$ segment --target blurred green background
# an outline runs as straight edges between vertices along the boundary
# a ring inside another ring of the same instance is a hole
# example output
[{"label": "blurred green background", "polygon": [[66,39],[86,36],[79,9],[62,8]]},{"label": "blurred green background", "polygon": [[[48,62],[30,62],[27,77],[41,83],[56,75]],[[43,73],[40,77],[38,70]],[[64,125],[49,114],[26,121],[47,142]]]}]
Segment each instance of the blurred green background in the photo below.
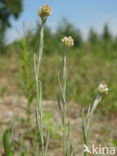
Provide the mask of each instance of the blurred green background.
[{"label": "blurred green background", "polygon": [[[95,6],[95,11],[90,5],[86,5],[84,10],[80,5],[84,7],[84,2],[79,2],[79,10],[77,10],[78,6],[74,3],[70,6],[71,2],[67,3],[71,8],[71,12],[64,17],[65,9],[68,14],[70,7],[64,7],[65,2],[60,1],[48,2],[48,3],[52,4],[53,12],[52,17],[49,17],[44,31],[44,50],[40,72],[40,78],[42,82],[43,92],[44,130],[49,129],[50,135],[49,154],[53,153],[57,156],[59,152],[61,153],[61,132],[62,132],[59,112],[57,109],[57,96],[60,92],[58,87],[57,76],[62,74],[62,58],[63,46],[60,40],[65,36],[71,36],[74,40],[74,46],[67,51],[67,103],[68,107],[67,112],[67,116],[71,123],[72,131],[71,136],[74,147],[83,144],[82,134],[81,129],[82,125],[81,118],[81,112],[82,108],[86,108],[93,103],[97,93],[97,88],[100,83],[108,83],[109,94],[103,97],[101,102],[98,107],[96,114],[92,122],[94,126],[89,134],[90,140],[92,140],[99,144],[111,143],[115,145],[117,144],[116,126],[117,106],[117,84],[116,86],[117,78],[117,35],[112,30],[112,26],[105,22],[103,26],[101,33],[92,25],[88,31],[87,36],[84,34],[85,30],[73,22],[73,19],[76,20],[80,18],[82,24],[84,14],[86,16],[87,12],[93,16],[87,16],[85,29],[87,26],[87,21],[97,13],[91,14],[97,10],[106,12],[105,7],[109,12],[112,11],[112,6],[116,6],[113,1],[109,6],[110,2],[105,4],[105,0],[101,3],[102,9],[99,5]],[[35,119],[34,115],[35,109],[35,79],[33,58],[34,53],[38,54],[40,35],[40,20],[35,20],[33,28],[29,24],[27,28],[28,18],[33,21],[33,17],[36,19],[37,12],[36,8],[40,6],[42,2],[39,1],[39,6],[36,5],[38,0],[33,1],[25,0],[1,0],[0,3],[0,124],[2,125],[0,129],[1,132],[0,137],[0,153],[6,153],[10,151],[11,155],[12,156],[13,152],[19,156],[38,156],[39,148],[38,144],[37,131],[35,124]],[[26,21],[19,24],[19,22],[16,24],[22,26],[19,30],[15,30],[14,25],[14,20],[20,20],[26,17]],[[59,14],[61,19],[55,28],[50,24],[56,17],[58,21]],[[28,123],[26,119],[29,114],[31,118],[31,124]],[[85,12],[77,17],[78,13],[74,12],[75,10]],[[75,152],[79,154],[79,149],[75,147]],[[98,136],[97,138],[92,135],[92,131]],[[89,0],[91,4],[94,4],[93,0]],[[59,11],[58,14],[53,10]],[[8,130],[4,130],[7,128],[12,128]],[[16,39],[12,40],[15,35]],[[11,33],[7,32],[11,29]],[[97,12],[98,15],[101,12]]]},{"label": "blurred green background", "polygon": [[[117,113],[117,95],[116,97],[117,89],[116,83],[117,77],[117,37],[112,34],[108,25],[109,24],[104,25],[102,33],[98,33],[92,28],[90,28],[87,39],[84,40],[82,34],[79,29],[72,24],[67,19],[63,18],[59,23],[54,33],[51,28],[46,24],[44,35],[45,44],[44,49],[44,56],[42,62],[41,72],[41,76],[43,84],[43,93],[44,99],[49,100],[56,100],[57,86],[57,75],[61,73],[61,62],[62,48],[61,39],[65,36],[73,36],[75,44],[73,48],[69,49],[67,56],[67,100],[73,103],[77,103],[83,106],[91,104],[96,95],[96,89],[99,83],[104,82],[108,83],[109,89],[109,93],[107,97],[103,99],[103,101],[100,107],[100,112],[112,114],[110,112]],[[25,93],[22,90],[24,77],[22,77],[23,66],[22,61],[22,42],[25,35],[25,41],[26,51],[29,53],[27,58],[29,63],[28,65],[30,69],[30,76],[32,80],[34,78],[33,65],[33,55],[38,52],[39,45],[39,41],[40,23],[36,21],[36,26],[35,31],[25,28],[25,23],[21,25],[23,25],[23,35],[21,39],[14,41],[10,44],[6,44],[5,37],[6,30],[11,26],[10,18],[13,16],[17,19],[22,11],[23,7],[23,3],[22,0],[15,0],[11,2],[7,0],[0,2],[1,9],[0,12],[0,56],[0,74],[3,75],[9,76],[8,73],[12,77],[17,84],[15,88],[20,95]],[[15,63],[16,69],[16,77],[12,76],[15,74],[10,72],[10,66]],[[5,87],[4,85],[1,89],[1,95],[4,93]],[[15,62],[12,62],[12,57]],[[8,86],[8,84],[5,85]]]}]

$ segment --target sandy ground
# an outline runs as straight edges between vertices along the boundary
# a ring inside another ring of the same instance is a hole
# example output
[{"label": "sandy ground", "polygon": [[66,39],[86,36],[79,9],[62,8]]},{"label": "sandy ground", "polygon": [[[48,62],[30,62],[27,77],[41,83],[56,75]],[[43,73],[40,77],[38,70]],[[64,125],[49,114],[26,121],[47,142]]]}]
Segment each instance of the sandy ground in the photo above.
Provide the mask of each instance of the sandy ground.
[{"label": "sandy ground", "polygon": [[[110,144],[113,139],[117,139],[117,119],[116,117],[112,118],[108,117],[103,117],[102,115],[96,114],[94,117],[90,126],[89,135],[89,145],[96,144],[98,147],[101,143],[102,146],[109,146]],[[16,122],[16,118],[21,118],[26,119],[26,106],[27,100],[23,97],[17,96],[5,96],[4,98],[0,98],[0,124],[2,128],[0,129],[4,129],[12,124],[14,127]],[[67,120],[70,120],[71,124],[71,142],[74,148],[75,154],[77,156],[81,156],[83,155],[82,151],[83,147],[82,136],[82,127],[81,110],[80,106],[77,104],[72,105],[71,103],[67,106],[71,109],[67,109]],[[57,104],[56,102],[48,101],[43,101],[43,111],[50,111],[52,115],[52,122],[55,128],[55,130],[59,129],[61,126],[61,120]],[[49,155],[52,156],[58,156],[62,155],[62,153],[61,142],[60,144],[62,133],[60,132],[59,131],[60,139],[50,140],[49,149]],[[34,106],[32,109],[34,113],[35,111]],[[3,150],[1,147],[1,151]]]},{"label": "sandy ground", "polygon": [[[22,119],[26,121],[26,111],[27,101],[23,95],[22,97],[19,93],[17,81],[14,80],[18,79],[18,72],[17,68],[15,64],[9,66],[3,66],[0,73],[1,73],[0,78],[0,90],[5,87],[7,86],[8,90],[7,95],[5,94],[0,97],[0,136],[2,136],[5,129],[5,128],[13,126],[13,127],[17,126],[20,121],[18,119]],[[92,144],[105,146],[112,146],[111,141],[112,143],[112,139],[117,140],[117,115],[105,116],[102,114],[97,113],[99,114],[95,114],[93,119],[90,125],[89,136],[89,148],[90,148]],[[74,148],[74,155],[77,156],[82,156],[83,154],[83,141],[82,130],[81,107],[79,104],[75,104],[69,103],[67,107],[67,116],[66,125],[68,120],[70,120],[71,124],[71,136],[70,141]],[[59,138],[54,137],[50,138],[50,140],[48,152],[49,152],[48,156],[62,156],[62,149],[61,142],[62,134],[60,130],[58,129],[61,129],[61,119],[56,101],[43,101],[43,112],[47,111],[51,112],[52,116],[52,120],[51,123],[54,127],[54,131],[59,134]],[[32,118],[34,122],[35,120],[35,103],[32,107],[32,111],[33,113]],[[0,150],[0,154],[1,156],[3,152],[3,148],[1,144]],[[4,59],[3,62],[1,59],[0,65],[4,64]],[[19,127],[18,131],[21,131],[22,127]],[[17,136],[18,135],[14,134],[16,140],[17,140]],[[24,130],[28,133],[28,128]],[[13,63],[14,61],[12,58],[11,62]],[[34,128],[35,126],[35,121],[33,124]]]}]

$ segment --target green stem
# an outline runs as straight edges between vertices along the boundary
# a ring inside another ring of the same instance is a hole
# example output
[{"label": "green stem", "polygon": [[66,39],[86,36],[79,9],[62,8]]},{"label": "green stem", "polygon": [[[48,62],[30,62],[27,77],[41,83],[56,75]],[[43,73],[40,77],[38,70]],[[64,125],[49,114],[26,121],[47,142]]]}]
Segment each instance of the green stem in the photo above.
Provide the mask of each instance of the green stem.
[{"label": "green stem", "polygon": [[40,43],[39,52],[37,65],[35,61],[35,68],[36,82],[37,99],[37,106],[39,111],[40,121],[40,129],[41,141],[42,155],[43,156],[45,156],[44,147],[44,143],[43,128],[43,122],[42,111],[41,98],[42,94],[42,90],[41,81],[39,85],[39,77],[40,65],[43,52],[44,40],[43,42],[44,34],[44,24],[43,22],[41,26],[40,37]]},{"label": "green stem", "polygon": [[88,129],[89,125],[89,123],[93,115],[95,110],[96,110],[96,108],[101,100],[101,96],[99,95],[98,94],[95,100],[91,109],[87,118],[86,125],[86,131]]},{"label": "green stem", "polygon": [[[82,111],[82,115],[83,129],[84,145],[86,145],[88,148],[88,140],[87,135],[89,127],[89,123],[93,115],[95,110],[96,110],[96,108],[99,103],[101,99],[101,96],[99,95],[98,94],[93,104],[92,108],[89,107],[87,115],[86,122],[84,120],[84,111]],[[88,154],[85,150],[84,155],[85,156],[89,155]]]},{"label": "green stem", "polygon": [[[83,132],[84,131],[83,135],[84,133],[84,146],[85,144],[88,148],[88,142],[85,130],[84,128]],[[88,153],[86,152],[84,152],[84,156],[87,156]]]},{"label": "green stem", "polygon": [[67,153],[66,148],[66,129],[65,125],[66,113],[66,107],[64,103],[63,110],[63,146],[64,156],[66,156],[66,151]]},{"label": "green stem", "polygon": [[63,89],[64,99],[66,99],[66,48],[64,46],[63,59]]},{"label": "green stem", "polygon": [[[86,126],[84,118],[84,110],[82,110],[82,126],[83,124],[82,128],[83,132],[83,137],[84,145],[88,146],[87,132]],[[84,156],[87,156],[87,152],[84,152]],[[85,149],[85,148],[84,147],[84,149]]]},{"label": "green stem", "polygon": [[31,104],[28,100],[28,104],[27,108],[28,106],[27,111],[27,122],[29,126],[31,122],[31,113],[32,115],[31,108]]},{"label": "green stem", "polygon": [[63,148],[64,156],[66,156],[67,153],[66,148],[66,129],[65,125],[66,117],[66,49],[64,46],[63,59],[63,94],[64,98],[63,109]]},{"label": "green stem", "polygon": [[43,37],[44,39],[44,23],[42,23],[41,26],[40,37],[40,41],[39,54],[37,68],[37,80],[39,77],[40,65],[43,52],[44,41]]},{"label": "green stem", "polygon": [[24,32],[24,37],[21,41],[21,45],[23,50],[22,55],[23,70],[23,75],[25,87],[25,95],[28,100],[27,109],[27,123],[30,124],[31,118],[30,120],[31,117],[31,112],[32,114],[31,110],[30,106],[31,108],[31,103],[29,101],[30,94],[28,89],[29,87],[29,74],[28,59],[28,52],[27,48],[26,43],[25,30]]}]

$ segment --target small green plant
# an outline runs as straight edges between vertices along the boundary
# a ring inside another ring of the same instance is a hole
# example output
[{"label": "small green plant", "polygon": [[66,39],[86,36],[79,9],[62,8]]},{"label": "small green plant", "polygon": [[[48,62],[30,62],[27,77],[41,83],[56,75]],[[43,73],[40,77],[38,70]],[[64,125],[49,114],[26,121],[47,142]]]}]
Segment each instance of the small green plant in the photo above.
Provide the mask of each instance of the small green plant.
[{"label": "small green plant", "polygon": [[117,148],[117,140],[113,140],[112,142]]},{"label": "small green plant", "polygon": [[28,156],[23,152],[19,155],[22,156]]},{"label": "small green plant", "polygon": [[[14,147],[13,140],[12,129],[6,129],[3,136],[3,140],[4,152],[5,156],[13,156],[15,155],[14,152],[15,154],[14,150],[15,152]],[[27,156],[24,152],[20,152],[19,155],[20,156]]]},{"label": "small green plant", "polygon": [[31,56],[31,53],[28,48],[26,40],[26,35],[24,31],[24,35],[21,41],[20,42],[22,52],[21,54],[22,58],[21,56],[22,60],[22,72],[23,84],[23,88],[24,94],[27,100],[27,122],[30,123],[31,121],[31,116],[32,112],[31,109],[31,105],[35,96],[34,87],[34,80],[31,75],[32,75],[32,72],[33,60]]},{"label": "small green plant", "polygon": [[[61,115],[62,121],[63,138],[63,150],[64,156],[67,156],[68,154],[68,149],[70,134],[70,123],[68,120],[68,129],[67,142],[66,139],[66,60],[67,48],[68,48],[74,45],[74,42],[72,38],[71,39],[71,35],[70,37],[64,37],[62,40],[64,47],[64,49],[62,59],[62,86],[58,75],[58,82],[62,98],[62,104],[63,104],[61,108],[60,99],[58,95],[58,104]],[[73,155],[72,145],[71,148],[71,156]]]},{"label": "small green plant", "polygon": [[6,129],[3,136],[3,142],[4,148],[5,156],[14,156],[13,152],[13,148],[12,137],[12,130],[10,129]]},{"label": "small green plant", "polygon": [[8,88],[9,87],[3,87],[0,91],[0,96],[5,96],[6,92],[7,94]]},{"label": "small green plant", "polygon": [[43,52],[44,42],[44,26],[46,22],[48,16],[50,16],[52,12],[51,8],[47,5],[43,5],[40,9],[38,13],[39,17],[40,15],[41,20],[42,24],[41,22],[40,38],[40,44],[38,58],[37,60],[39,61],[36,61],[36,58],[34,54],[34,64],[35,74],[36,86],[37,100],[37,104],[36,119],[38,130],[39,137],[41,148],[41,156],[45,156],[47,155],[47,151],[49,138],[49,133],[47,130],[47,137],[46,142],[45,144],[44,137],[44,130],[43,123],[42,106],[42,85],[40,79],[39,81],[40,71],[40,65]]},{"label": "small green plant", "polygon": [[[83,135],[84,143],[84,147],[87,147],[88,145],[88,134],[89,124],[91,119],[93,115],[95,110],[96,110],[96,108],[101,100],[101,99],[103,95],[108,93],[108,89],[106,84],[100,84],[98,88],[98,92],[95,100],[92,106],[93,107],[89,107],[86,119],[86,120],[85,122],[84,115],[84,109],[82,112],[82,116],[83,130]],[[87,151],[84,150],[84,156],[87,156],[88,152],[87,154]]]},{"label": "small green plant", "polygon": [[49,134],[52,135],[54,132],[55,127],[54,126],[52,122],[52,115],[50,111],[45,111],[44,116],[44,122],[46,125],[46,127],[48,127]]}]

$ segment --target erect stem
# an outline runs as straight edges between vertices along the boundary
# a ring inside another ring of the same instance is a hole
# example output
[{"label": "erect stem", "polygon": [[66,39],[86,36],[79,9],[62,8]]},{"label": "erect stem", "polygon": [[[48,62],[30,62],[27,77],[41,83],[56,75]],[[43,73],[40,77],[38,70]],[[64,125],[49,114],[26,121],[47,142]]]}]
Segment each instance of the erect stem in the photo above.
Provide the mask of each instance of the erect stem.
[{"label": "erect stem", "polygon": [[[84,110],[82,110],[82,124],[83,136],[84,146],[88,146],[88,143],[86,130],[86,126],[84,118]],[[87,152],[85,151],[84,152],[84,156],[87,156]],[[83,149],[85,150],[85,148]]]},{"label": "erect stem", "polygon": [[40,44],[38,57],[37,70],[37,76],[36,74],[38,80],[39,77],[40,65],[43,52],[44,40],[43,41],[44,35],[44,23],[41,24],[40,38]]},{"label": "erect stem", "polygon": [[40,132],[41,144],[42,152],[42,156],[45,156],[44,147],[44,143],[43,128],[43,120],[42,111],[42,107],[41,102],[42,104],[41,100],[42,94],[42,89],[41,80],[39,83],[40,65],[43,52],[44,40],[43,42],[44,34],[44,24],[43,21],[41,25],[40,38],[40,44],[38,57],[38,61],[37,64],[35,59],[34,57],[35,71],[36,85],[37,101],[37,106],[39,114],[40,120],[40,130],[39,134]]},{"label": "erect stem", "polygon": [[63,109],[63,148],[64,156],[66,156],[67,153],[66,148],[66,129],[65,125],[66,115],[66,49],[64,46],[63,59],[63,76],[62,74],[63,78],[63,94],[64,98]]},{"label": "erect stem", "polygon": [[64,47],[63,58],[63,89],[64,99],[66,99],[66,47]]},{"label": "erect stem", "polygon": [[[85,146],[88,146],[88,142],[86,132],[84,127],[83,126],[83,131],[84,143]],[[87,152],[85,150],[84,155],[85,156],[87,156]]]},{"label": "erect stem", "polygon": [[[89,123],[93,115],[94,111],[95,111],[97,106],[99,103],[101,99],[101,95],[97,95],[97,96],[91,108],[89,107],[87,115],[86,121],[85,123],[84,116],[84,111],[82,111],[82,115],[83,129],[83,136],[84,138],[83,137],[84,141],[84,146],[88,147],[88,136],[87,132],[88,134]],[[88,155],[87,151],[84,151],[84,156],[87,156]]]},{"label": "erect stem", "polygon": [[97,95],[95,100],[93,104],[91,110],[90,107],[87,115],[86,128],[86,132],[87,132],[89,127],[89,123],[94,113],[94,111],[95,111],[97,106],[101,100],[101,96],[99,95]]}]

